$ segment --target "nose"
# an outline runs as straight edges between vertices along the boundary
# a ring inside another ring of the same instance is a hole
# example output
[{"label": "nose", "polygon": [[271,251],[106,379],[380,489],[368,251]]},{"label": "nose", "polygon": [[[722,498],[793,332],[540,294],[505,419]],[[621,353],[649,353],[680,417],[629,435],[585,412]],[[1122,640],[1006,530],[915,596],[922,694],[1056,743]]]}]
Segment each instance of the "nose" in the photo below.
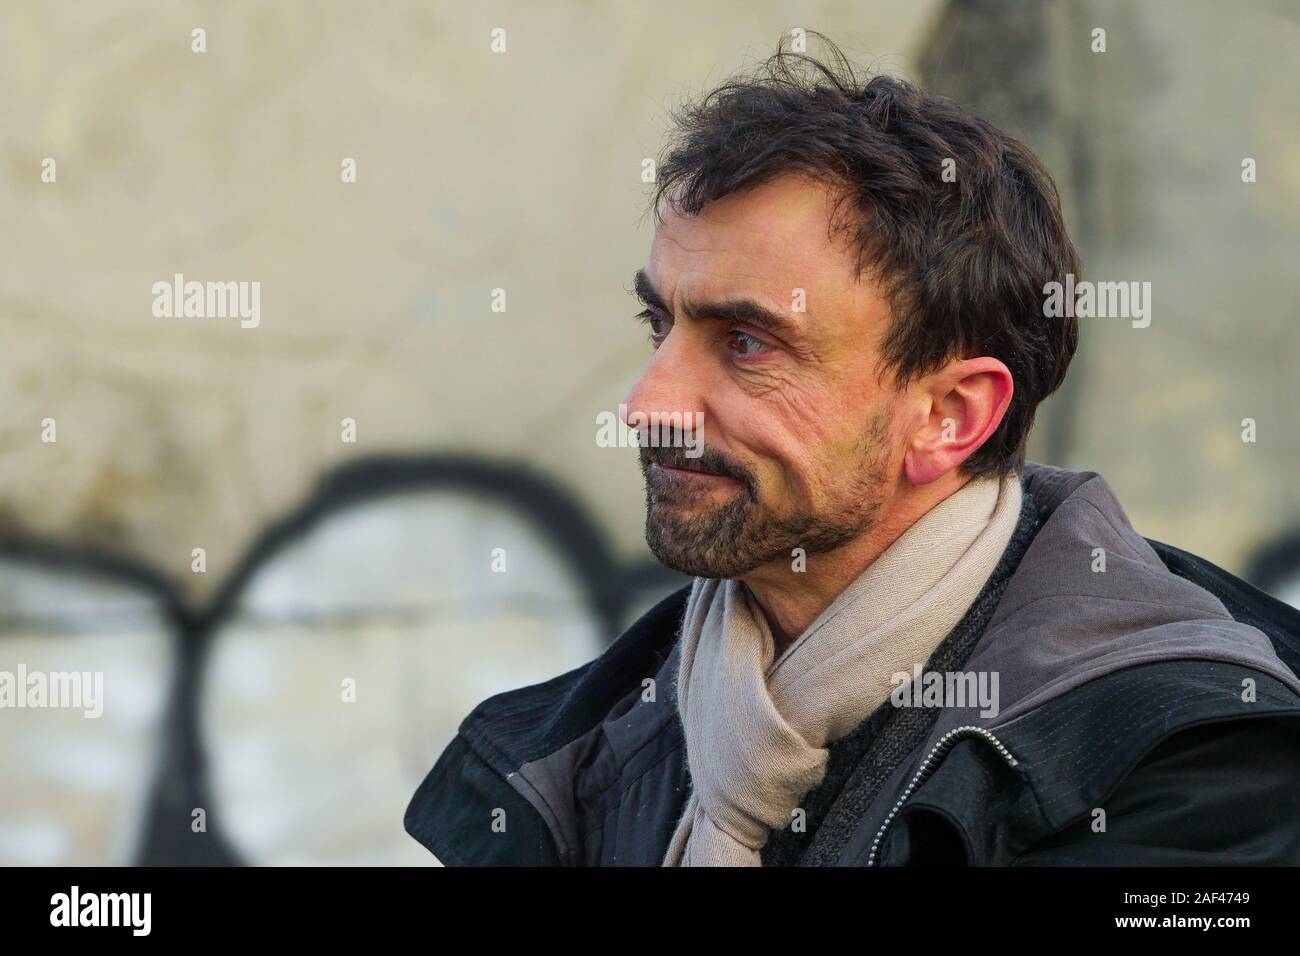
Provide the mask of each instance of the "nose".
[{"label": "nose", "polygon": [[[656,421],[695,421],[697,412],[703,413],[707,369],[701,355],[691,345],[682,328],[673,329],[654,353],[644,371],[625,398],[619,414],[623,422],[633,428],[639,418],[641,424]],[[634,414],[638,417],[629,422]]]}]

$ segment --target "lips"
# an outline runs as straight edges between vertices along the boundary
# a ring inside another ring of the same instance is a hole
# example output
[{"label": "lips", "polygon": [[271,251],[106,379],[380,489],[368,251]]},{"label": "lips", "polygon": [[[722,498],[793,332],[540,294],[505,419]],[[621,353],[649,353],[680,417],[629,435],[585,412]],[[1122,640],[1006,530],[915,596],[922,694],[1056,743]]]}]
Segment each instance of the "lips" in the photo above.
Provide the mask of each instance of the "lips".
[{"label": "lips", "polygon": [[736,483],[736,479],[724,474],[706,471],[702,469],[667,465],[660,463],[654,463],[661,480],[666,479],[670,482],[689,482],[697,478],[722,480],[724,482]]},{"label": "lips", "polygon": [[721,473],[713,472],[700,468],[683,465],[670,465],[663,463],[657,463],[659,467],[671,470],[687,472],[708,476],[721,477],[725,477]]},{"label": "lips", "polygon": [[650,449],[642,448],[641,453],[641,466],[648,480],[656,482],[666,492],[671,486],[683,491],[693,487],[726,487],[737,485],[747,489],[752,486],[742,472],[729,467],[727,462],[718,455],[705,454],[700,457],[691,457],[677,452],[671,448]]}]

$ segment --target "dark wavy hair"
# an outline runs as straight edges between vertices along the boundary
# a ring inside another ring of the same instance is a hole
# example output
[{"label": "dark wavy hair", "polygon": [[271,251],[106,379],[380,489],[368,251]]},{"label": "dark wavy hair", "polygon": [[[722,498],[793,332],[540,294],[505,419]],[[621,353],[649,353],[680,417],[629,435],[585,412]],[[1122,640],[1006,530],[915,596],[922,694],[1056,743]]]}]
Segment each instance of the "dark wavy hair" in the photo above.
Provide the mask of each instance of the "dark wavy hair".
[{"label": "dark wavy hair", "polygon": [[[824,35],[809,31],[827,48],[823,59],[787,50],[785,42],[756,70],[735,77],[673,113],[673,129],[659,161],[651,208],[658,224],[665,205],[695,216],[710,202],[789,174],[801,175],[834,189],[831,235],[846,238],[856,256],[855,280],[865,273],[879,283],[891,307],[891,326],[883,342],[883,372],[892,374],[899,386],[956,358],[990,355],[1006,363],[1014,379],[1013,399],[999,428],[961,467],[969,475],[1000,475],[1020,468],[1037,405],[1061,384],[1077,345],[1077,319],[1044,317],[1044,284],[1082,273],[1079,256],[1066,231],[1055,182],[1025,144],[945,98],[927,95],[908,82],[879,74],[862,83],[844,53]],[[956,179],[942,175],[946,159]]]}]

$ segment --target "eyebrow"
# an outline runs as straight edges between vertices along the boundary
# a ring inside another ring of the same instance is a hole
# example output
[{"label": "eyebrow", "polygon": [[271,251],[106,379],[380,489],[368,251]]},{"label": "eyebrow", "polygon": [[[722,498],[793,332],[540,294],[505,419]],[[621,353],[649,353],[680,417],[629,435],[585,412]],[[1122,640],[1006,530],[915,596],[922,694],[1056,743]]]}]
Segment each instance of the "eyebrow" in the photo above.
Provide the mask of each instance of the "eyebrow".
[{"label": "eyebrow", "polygon": [[[800,324],[781,312],[769,308],[751,299],[729,299],[715,302],[684,303],[684,309],[690,317],[730,323],[747,323],[766,330],[776,335],[788,338],[797,338],[801,333]],[[634,294],[643,304],[658,309],[671,317],[671,311],[663,298],[654,287],[644,270],[636,271],[634,278]]]}]

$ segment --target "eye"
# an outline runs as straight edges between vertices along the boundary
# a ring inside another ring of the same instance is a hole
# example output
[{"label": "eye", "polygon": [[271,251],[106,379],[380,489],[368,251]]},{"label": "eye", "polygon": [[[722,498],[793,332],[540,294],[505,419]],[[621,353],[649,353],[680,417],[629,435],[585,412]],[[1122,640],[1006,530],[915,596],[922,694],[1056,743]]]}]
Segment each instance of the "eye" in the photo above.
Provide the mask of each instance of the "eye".
[{"label": "eye", "polygon": [[657,348],[667,336],[671,323],[663,317],[650,309],[646,309],[635,316],[643,324],[649,327],[649,340]]},{"label": "eye", "polygon": [[743,357],[748,357],[769,351],[772,347],[767,343],[739,329],[735,329],[728,334],[732,336],[731,343],[734,352]]}]

